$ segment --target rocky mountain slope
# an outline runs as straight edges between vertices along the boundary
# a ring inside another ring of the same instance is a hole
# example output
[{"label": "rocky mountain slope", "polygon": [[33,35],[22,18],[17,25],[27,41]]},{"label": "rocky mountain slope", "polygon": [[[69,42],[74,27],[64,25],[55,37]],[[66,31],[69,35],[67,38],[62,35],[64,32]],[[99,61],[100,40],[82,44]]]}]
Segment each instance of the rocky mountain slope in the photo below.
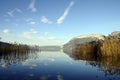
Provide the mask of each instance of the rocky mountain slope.
[{"label": "rocky mountain slope", "polygon": [[113,32],[109,35],[109,37],[120,38],[120,31],[115,31]]},{"label": "rocky mountain slope", "polygon": [[83,36],[79,36],[72,39],[67,43],[64,45],[63,46],[63,51],[65,52],[69,52],[69,53],[74,51],[76,46],[77,45],[81,45],[91,43],[96,43],[97,44],[99,42],[103,41],[105,38],[105,36],[100,34],[91,34],[89,35]]},{"label": "rocky mountain slope", "polygon": [[120,56],[120,48],[119,50],[120,46],[120,31],[116,31],[114,32],[113,32],[107,36],[106,36],[99,34],[94,34],[83,36],[79,36],[72,39],[67,43],[63,45],[63,51],[71,56],[76,55],[81,57],[86,56],[90,57],[92,54],[92,58],[94,55],[94,57],[99,56],[116,56],[116,55]]}]

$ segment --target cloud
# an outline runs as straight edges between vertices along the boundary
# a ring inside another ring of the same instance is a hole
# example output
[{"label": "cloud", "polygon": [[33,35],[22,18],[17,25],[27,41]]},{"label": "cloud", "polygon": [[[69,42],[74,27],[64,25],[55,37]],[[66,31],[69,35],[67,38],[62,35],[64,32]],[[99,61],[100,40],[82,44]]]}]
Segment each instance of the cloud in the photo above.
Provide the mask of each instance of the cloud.
[{"label": "cloud", "polygon": [[68,14],[71,8],[74,4],[74,1],[71,1],[69,5],[65,10],[62,16],[59,17],[57,21],[57,24],[61,24],[64,20]]},{"label": "cloud", "polygon": [[27,39],[33,39],[34,36],[32,35],[39,33],[33,29],[32,29],[29,31],[23,32],[22,37],[26,38]]},{"label": "cloud", "polygon": [[30,32],[34,34],[37,34],[38,32],[36,30],[32,29],[30,29]]},{"label": "cloud", "polygon": [[16,8],[6,13],[10,16],[13,17],[15,12],[22,13],[22,11],[20,9]]},{"label": "cloud", "polygon": [[29,8],[32,12],[36,12],[37,10],[35,7],[35,0],[31,0],[31,3],[29,5],[28,10]]},{"label": "cloud", "polygon": [[32,21],[31,20],[30,24],[36,24],[36,22]]},{"label": "cloud", "polygon": [[41,17],[41,22],[45,23],[46,24],[52,24],[52,21],[49,20],[44,16]]},{"label": "cloud", "polygon": [[2,32],[6,34],[9,34],[10,32],[10,30],[8,29],[4,29]]},{"label": "cloud", "polygon": [[46,39],[50,40],[57,40],[57,38],[53,36],[51,36]]},{"label": "cloud", "polygon": [[28,24],[32,24],[32,25],[36,24],[36,21],[34,19],[30,18],[26,20],[28,23]]}]

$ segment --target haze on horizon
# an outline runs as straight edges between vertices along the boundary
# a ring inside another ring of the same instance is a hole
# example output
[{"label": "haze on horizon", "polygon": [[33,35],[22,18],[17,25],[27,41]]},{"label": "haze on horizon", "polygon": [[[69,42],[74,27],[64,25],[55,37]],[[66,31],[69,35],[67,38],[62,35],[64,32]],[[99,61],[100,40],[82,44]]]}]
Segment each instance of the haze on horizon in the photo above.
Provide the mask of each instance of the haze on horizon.
[{"label": "haze on horizon", "polygon": [[81,35],[91,34],[95,34],[97,33],[107,35],[112,32],[115,31],[119,31],[120,29],[120,0],[0,0],[0,33],[1,41],[10,42],[14,42],[30,44],[45,45],[60,45],[64,44],[72,38]]}]

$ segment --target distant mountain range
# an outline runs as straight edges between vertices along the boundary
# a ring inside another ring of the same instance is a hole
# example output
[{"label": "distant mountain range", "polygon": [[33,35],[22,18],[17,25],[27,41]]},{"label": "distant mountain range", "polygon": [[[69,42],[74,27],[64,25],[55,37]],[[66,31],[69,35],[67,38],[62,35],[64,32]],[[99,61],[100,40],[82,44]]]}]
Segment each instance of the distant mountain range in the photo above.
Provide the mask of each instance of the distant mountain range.
[{"label": "distant mountain range", "polygon": [[40,46],[40,50],[43,51],[60,51],[60,46]]}]

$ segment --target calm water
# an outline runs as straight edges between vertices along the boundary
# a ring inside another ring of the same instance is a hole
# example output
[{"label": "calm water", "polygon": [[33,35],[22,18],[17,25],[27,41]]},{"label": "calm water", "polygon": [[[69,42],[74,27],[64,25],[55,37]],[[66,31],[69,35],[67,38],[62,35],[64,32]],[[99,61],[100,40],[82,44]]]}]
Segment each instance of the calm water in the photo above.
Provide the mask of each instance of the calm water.
[{"label": "calm water", "polygon": [[80,60],[76,60],[70,57],[66,54],[62,52],[38,52],[36,53],[23,53],[19,54],[15,53],[7,54],[6,55],[0,54],[0,80],[120,80],[120,65],[119,60],[116,64],[112,64],[116,62],[106,62],[106,60],[104,61],[98,62],[100,61],[92,61]]}]

